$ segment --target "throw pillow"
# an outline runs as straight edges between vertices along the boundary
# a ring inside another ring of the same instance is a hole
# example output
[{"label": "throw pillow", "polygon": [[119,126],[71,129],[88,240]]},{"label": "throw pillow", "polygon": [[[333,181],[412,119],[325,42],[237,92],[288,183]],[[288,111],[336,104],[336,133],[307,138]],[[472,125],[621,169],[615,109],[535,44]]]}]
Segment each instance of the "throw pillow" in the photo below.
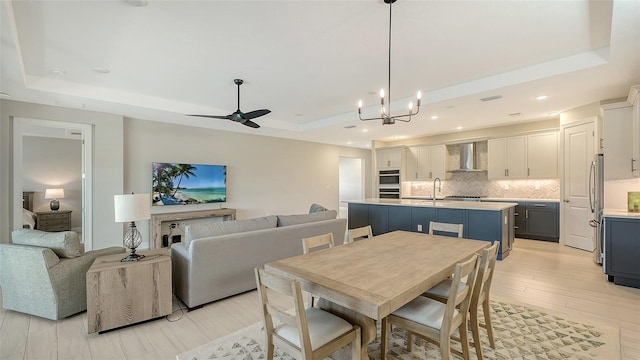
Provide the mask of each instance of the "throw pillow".
[{"label": "throw pillow", "polygon": [[337,216],[337,210],[331,210],[329,211],[325,211],[308,214],[286,215],[278,215],[278,226],[285,226],[301,224],[307,223],[335,219]]},{"label": "throw pillow", "polygon": [[37,230],[25,229],[21,229],[12,231],[12,240],[13,244],[43,247],[53,250],[56,255],[61,258],[73,258],[81,256],[84,251],[84,247],[79,238],[78,234],[72,231],[54,232],[46,232]]},{"label": "throw pillow", "polygon": [[309,213],[313,213],[326,211],[330,210],[323,206],[316,203],[313,203],[310,208]]},{"label": "throw pillow", "polygon": [[258,230],[271,228],[275,228],[277,224],[277,218],[273,215],[263,217],[243,220],[223,221],[195,224],[185,226],[185,245],[188,247],[191,241],[197,239],[206,237]]}]

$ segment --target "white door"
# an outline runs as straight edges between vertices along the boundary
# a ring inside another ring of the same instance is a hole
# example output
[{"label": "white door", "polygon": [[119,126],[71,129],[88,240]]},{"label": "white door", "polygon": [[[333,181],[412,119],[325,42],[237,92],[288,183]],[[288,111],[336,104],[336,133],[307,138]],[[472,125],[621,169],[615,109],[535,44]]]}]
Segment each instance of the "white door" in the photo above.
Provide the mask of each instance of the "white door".
[{"label": "white door", "polygon": [[588,222],[592,217],[589,202],[589,174],[590,164],[593,159],[594,151],[594,123],[587,123],[563,128],[564,138],[564,175],[563,188],[564,200],[563,213],[564,217],[563,228],[563,236],[565,245],[588,251],[594,251],[593,232]]}]

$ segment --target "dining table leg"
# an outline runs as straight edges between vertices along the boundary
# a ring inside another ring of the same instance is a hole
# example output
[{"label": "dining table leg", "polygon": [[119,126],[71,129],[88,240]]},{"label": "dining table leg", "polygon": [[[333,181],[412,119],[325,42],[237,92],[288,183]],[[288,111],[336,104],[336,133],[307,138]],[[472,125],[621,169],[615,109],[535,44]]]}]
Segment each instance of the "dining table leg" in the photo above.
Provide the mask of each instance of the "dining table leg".
[{"label": "dining table leg", "polygon": [[361,356],[362,360],[369,360],[368,351],[368,344],[376,339],[377,337],[376,321],[375,320],[350,309],[344,307],[322,298],[320,298],[318,302],[318,307],[342,318],[353,324],[357,325],[361,327],[361,341],[362,345],[361,350]]}]

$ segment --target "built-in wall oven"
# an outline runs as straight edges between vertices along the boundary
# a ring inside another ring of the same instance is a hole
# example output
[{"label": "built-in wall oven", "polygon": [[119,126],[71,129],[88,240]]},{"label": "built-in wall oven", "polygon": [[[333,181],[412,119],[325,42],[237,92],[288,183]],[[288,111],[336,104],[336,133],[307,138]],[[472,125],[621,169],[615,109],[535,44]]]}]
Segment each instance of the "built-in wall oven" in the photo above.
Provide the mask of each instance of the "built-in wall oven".
[{"label": "built-in wall oven", "polygon": [[400,199],[400,169],[387,169],[385,170],[378,170],[378,188],[379,192],[378,194],[379,198],[396,199]]}]

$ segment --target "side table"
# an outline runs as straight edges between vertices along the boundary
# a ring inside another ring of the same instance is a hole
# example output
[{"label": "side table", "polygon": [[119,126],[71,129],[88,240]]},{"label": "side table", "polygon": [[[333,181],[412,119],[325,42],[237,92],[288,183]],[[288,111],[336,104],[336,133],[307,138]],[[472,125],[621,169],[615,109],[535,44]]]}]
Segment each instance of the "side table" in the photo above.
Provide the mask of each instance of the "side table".
[{"label": "side table", "polygon": [[86,274],[87,302],[88,333],[101,332],[168,315],[172,312],[172,272],[171,260],[166,248],[157,250],[139,251],[146,256],[137,262],[123,262],[119,261],[127,254],[108,255],[97,258]]},{"label": "side table", "polygon": [[71,210],[61,210],[59,211],[54,211],[36,212],[36,226],[37,230],[45,231],[50,232],[69,231],[71,228]]}]

